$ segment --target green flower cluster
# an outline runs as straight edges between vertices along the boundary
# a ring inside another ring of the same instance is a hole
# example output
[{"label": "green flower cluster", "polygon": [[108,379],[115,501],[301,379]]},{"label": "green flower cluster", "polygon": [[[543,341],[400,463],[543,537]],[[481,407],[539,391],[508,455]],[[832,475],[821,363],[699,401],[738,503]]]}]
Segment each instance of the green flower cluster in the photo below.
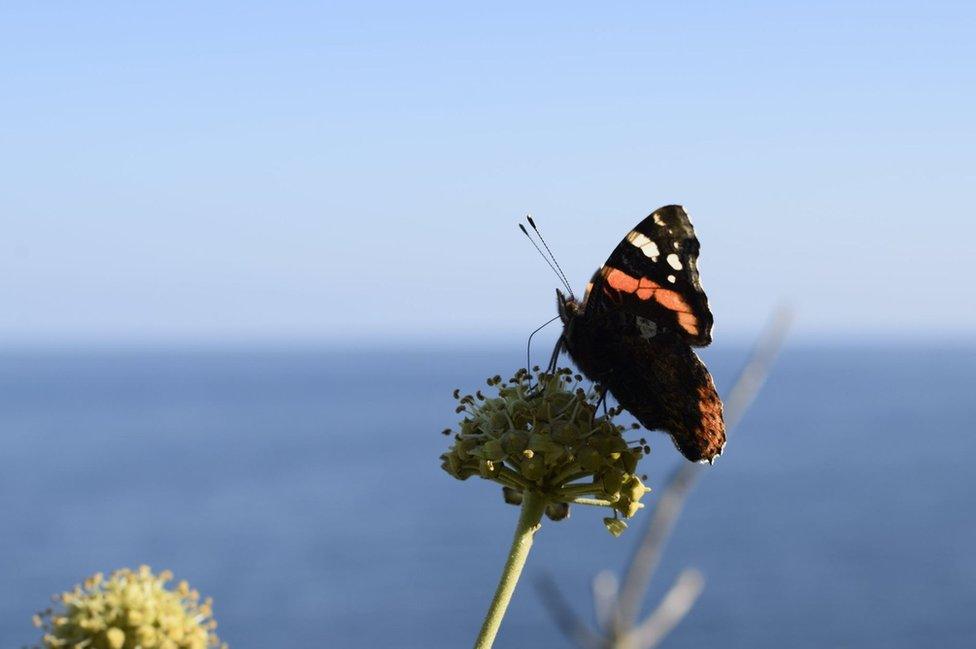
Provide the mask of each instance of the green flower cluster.
[{"label": "green flower cluster", "polygon": [[598,394],[581,388],[582,377],[567,368],[561,368],[551,375],[536,369],[531,373],[523,368],[505,382],[499,375],[488,379],[487,384],[497,390],[497,397],[486,396],[479,390],[473,395],[453,394],[459,403],[456,412],[465,414],[457,430],[447,429],[443,433],[454,436],[454,444],[441,456],[443,469],[455,478],[463,480],[476,475],[502,484],[507,503],[519,504],[526,489],[542,494],[547,501],[546,515],[553,520],[567,518],[571,503],[608,506],[614,510],[614,517],[604,520],[610,532],[617,536],[627,525],[617,516],[632,517],[642,505],[640,500],[649,490],[636,473],[638,461],[649,450],[644,439],[629,444],[623,437],[625,427],[614,423],[613,418],[621,412],[610,408],[605,415],[597,417]]},{"label": "green flower cluster", "polygon": [[71,590],[55,597],[64,607],[59,611],[49,609],[35,616],[34,624],[45,631],[41,644],[37,649],[71,648],[100,649],[205,649],[216,647],[226,649],[214,632],[217,623],[212,619],[210,598],[201,602],[199,593],[189,587],[186,581],[181,581],[174,590],[167,589],[165,584],[174,578],[170,570],[154,575],[148,566],[142,566],[136,571],[122,569],[114,572],[107,579],[99,572]]}]

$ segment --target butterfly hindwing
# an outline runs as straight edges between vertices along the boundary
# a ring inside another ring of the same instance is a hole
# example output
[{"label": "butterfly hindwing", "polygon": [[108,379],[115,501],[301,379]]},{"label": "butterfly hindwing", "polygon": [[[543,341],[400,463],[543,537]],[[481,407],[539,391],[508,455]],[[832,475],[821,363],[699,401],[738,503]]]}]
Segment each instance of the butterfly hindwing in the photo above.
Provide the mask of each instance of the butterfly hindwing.
[{"label": "butterfly hindwing", "polygon": [[653,321],[661,331],[674,330],[691,345],[704,346],[710,343],[713,320],[705,293],[701,287],[697,266],[697,259],[700,245],[687,214],[681,206],[669,205],[654,211],[626,235],[594,277],[584,301],[587,311],[593,314],[618,308]]},{"label": "butterfly hindwing", "polygon": [[607,387],[616,400],[646,428],[667,431],[676,446],[687,459],[694,461],[712,460],[721,453],[726,440],[722,412],[722,404],[708,370],[691,347],[677,336],[665,334],[655,335],[652,327],[640,317],[624,312],[617,312],[606,317],[576,323],[568,347],[573,358],[586,375]]}]

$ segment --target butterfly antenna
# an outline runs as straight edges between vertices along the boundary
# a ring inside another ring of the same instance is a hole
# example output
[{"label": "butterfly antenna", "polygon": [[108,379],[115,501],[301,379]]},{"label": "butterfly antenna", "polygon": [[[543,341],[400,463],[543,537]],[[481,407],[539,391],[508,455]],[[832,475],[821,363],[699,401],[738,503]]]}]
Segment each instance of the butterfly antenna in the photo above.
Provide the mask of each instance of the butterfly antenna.
[{"label": "butterfly antenna", "polygon": [[527,371],[532,371],[531,358],[531,342],[534,335],[553,322],[561,316],[557,315],[537,328],[529,335],[527,343],[527,362],[526,367]]},{"label": "butterfly antenna", "polygon": [[554,264],[554,259],[552,262],[546,255],[531,236],[523,224],[519,223],[518,226],[532,244],[543,259],[564,285],[572,297],[572,289],[565,278]]},{"label": "butterfly antenna", "polygon": [[534,221],[530,215],[526,215],[526,219],[544,246],[564,283],[569,291],[571,297],[574,297],[571,287],[565,274],[559,265],[554,255],[542,236]]}]

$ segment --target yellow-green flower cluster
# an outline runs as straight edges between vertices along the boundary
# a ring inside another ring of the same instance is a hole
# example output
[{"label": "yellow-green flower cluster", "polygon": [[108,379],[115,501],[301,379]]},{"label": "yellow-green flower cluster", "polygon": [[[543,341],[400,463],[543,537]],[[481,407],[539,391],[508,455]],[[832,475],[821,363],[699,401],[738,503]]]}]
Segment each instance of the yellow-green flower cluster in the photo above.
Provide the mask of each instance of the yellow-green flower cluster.
[{"label": "yellow-green flower cluster", "polygon": [[223,646],[215,633],[216,623],[212,618],[210,598],[201,602],[199,593],[189,587],[186,581],[179,582],[173,590],[165,586],[174,577],[169,570],[154,575],[148,566],[142,566],[136,571],[123,569],[113,572],[107,579],[99,572],[71,590],[54,597],[62,606],[62,610],[49,609],[35,616],[35,625],[44,630],[41,647],[45,649],[63,648],[94,649],[203,649]]},{"label": "yellow-green flower cluster", "polygon": [[629,518],[643,505],[639,501],[648,490],[636,472],[638,461],[648,449],[643,439],[629,444],[623,437],[624,427],[613,422],[619,410],[610,408],[605,415],[597,416],[597,393],[581,388],[582,377],[567,368],[560,368],[553,374],[546,374],[533,367],[535,373],[522,369],[506,382],[499,375],[488,379],[488,385],[497,390],[497,397],[485,396],[480,390],[473,395],[453,394],[458,401],[457,412],[465,414],[457,430],[447,429],[444,434],[454,434],[454,444],[441,456],[443,469],[460,481],[476,475],[502,484],[507,503],[519,504],[524,491],[529,489],[542,494],[548,503],[546,513],[554,521],[568,516],[570,503],[605,505],[615,510],[614,518],[605,520],[610,531],[618,535],[625,526],[616,514]]}]

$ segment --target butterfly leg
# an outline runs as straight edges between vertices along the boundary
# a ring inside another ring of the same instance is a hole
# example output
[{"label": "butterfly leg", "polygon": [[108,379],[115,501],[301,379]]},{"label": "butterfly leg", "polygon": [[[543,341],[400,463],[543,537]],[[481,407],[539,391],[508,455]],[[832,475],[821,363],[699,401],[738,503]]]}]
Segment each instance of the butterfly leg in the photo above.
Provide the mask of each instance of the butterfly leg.
[{"label": "butterfly leg", "polygon": [[600,393],[599,398],[594,407],[593,412],[594,420],[596,416],[596,413],[602,404],[604,412],[604,417],[608,418],[607,396],[608,390],[605,386],[597,385],[596,388]]},{"label": "butterfly leg", "polygon": [[[558,362],[558,358],[564,346],[564,341],[561,336],[557,341],[545,370],[545,374],[552,375],[555,373]],[[527,397],[530,399],[538,397],[542,394],[542,383],[538,383],[532,387]]]},{"label": "butterfly leg", "polygon": [[559,354],[561,353],[564,345],[564,341],[562,336],[560,336],[556,343],[546,369],[546,373],[551,375],[555,373],[557,367]]}]

